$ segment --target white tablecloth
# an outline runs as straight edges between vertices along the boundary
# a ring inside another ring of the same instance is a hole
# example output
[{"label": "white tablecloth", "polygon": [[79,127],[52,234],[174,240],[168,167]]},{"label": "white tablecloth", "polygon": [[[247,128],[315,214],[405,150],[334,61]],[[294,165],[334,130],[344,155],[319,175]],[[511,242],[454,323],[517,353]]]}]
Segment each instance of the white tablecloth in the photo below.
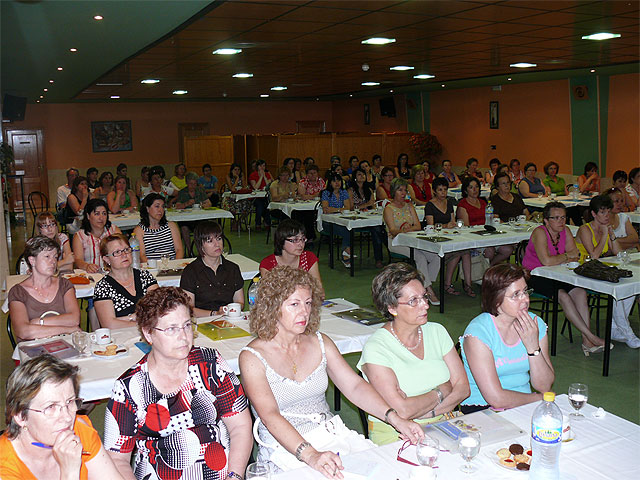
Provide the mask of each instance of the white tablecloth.
[{"label": "white tablecloth", "polygon": [[[349,230],[381,225],[384,223],[382,211],[373,210],[371,211],[356,213],[355,212],[336,214],[321,214],[320,217],[322,221],[344,226]],[[424,218],[424,206],[416,206],[415,208],[419,220],[422,221]],[[318,222],[318,231],[322,230],[321,222]]]},{"label": "white tablecloth", "polygon": [[[564,480],[637,479],[640,475],[640,426],[609,413],[602,418],[595,418],[591,415],[597,408],[587,404],[581,411],[587,417],[581,421],[572,421],[571,426],[575,433],[575,437],[573,441],[562,444],[560,458],[560,478]],[[515,438],[506,439],[501,443],[481,447],[480,453],[471,463],[480,468],[474,475],[467,475],[458,469],[464,462],[458,454],[441,452],[436,464],[438,480],[509,480],[521,478],[525,480],[530,477],[527,473],[506,469],[491,461],[498,449],[517,442],[526,447],[530,447],[530,435],[523,435]],[[413,466],[395,460],[402,441],[343,457],[360,465],[371,463],[379,464],[371,480],[384,480],[407,479]],[[503,417],[516,425],[526,432],[530,431],[532,413],[538,402],[499,413]],[[272,476],[272,480],[319,480],[325,477],[307,467]],[[566,415],[573,411],[568,402],[567,394],[557,396],[556,403]],[[416,462],[414,446],[409,448],[403,452],[403,457]]]},{"label": "white tablecloth", "polygon": [[283,202],[275,202],[273,201],[269,203],[268,208],[270,210],[279,210],[283,212],[286,216],[291,217],[292,212],[297,210],[304,211],[313,211],[318,203],[318,200],[297,200],[299,201]]},{"label": "white tablecloth", "polygon": [[243,193],[241,194],[228,192],[224,192],[222,196],[225,197],[230,197],[232,200],[237,201],[248,199],[262,198],[267,196],[267,192],[264,190],[255,190],[250,193]]},{"label": "white tablecloth", "polygon": [[549,197],[533,198],[524,198],[523,201],[526,206],[531,207],[542,209],[548,202],[552,201],[558,201],[563,203],[566,207],[581,206],[588,206],[590,200],[593,196],[583,195],[579,195],[578,200],[574,200],[571,196],[557,196],[554,200]]},{"label": "white tablecloth", "polygon": [[[256,262],[240,254],[230,254],[225,256],[225,258],[237,264],[240,268],[242,276],[244,280],[249,280],[259,273],[259,264]],[[84,270],[76,269],[74,273],[86,275],[92,279],[93,283],[82,285],[74,285],[76,294],[76,298],[83,298],[92,297],[95,285],[103,276],[101,273],[87,274]],[[159,286],[179,286],[180,282],[180,275],[173,276],[162,276],[157,279]],[[12,275],[7,278],[7,292],[15,285],[25,280],[29,275]],[[193,261],[194,258],[178,259],[169,261],[169,268],[180,268]],[[2,312],[7,313],[9,309],[7,299],[2,306]],[[158,272],[157,268],[148,270],[155,276]],[[143,268],[146,268],[146,264],[143,264]]]},{"label": "white tablecloth", "polygon": [[[233,218],[233,214],[229,211],[218,208],[208,209],[198,209],[188,208],[190,209],[179,210],[167,209],[166,216],[168,221],[181,222],[216,219],[223,218]],[[112,214],[108,217],[112,223],[122,229],[132,229],[140,223],[140,216],[139,212],[133,212],[128,214]]]},{"label": "white tablecloth", "polygon": [[637,212],[631,212],[627,213],[631,222],[634,224],[640,224],[640,212],[636,211]]},{"label": "white tablecloth", "polygon": [[[141,340],[136,326],[129,328],[112,330],[112,338],[115,343],[123,344],[129,348],[128,354],[122,357],[114,359],[91,357],[81,358],[73,358],[66,360],[80,367],[80,396],[86,400],[95,400],[109,398],[115,380],[125,371],[143,356],[142,351],[134,344]],[[368,326],[340,318],[328,313],[322,313],[320,331],[330,337],[336,344],[340,352],[344,354],[361,351],[367,339],[380,326]],[[203,335],[198,335],[195,340],[195,344],[199,346],[215,348],[219,351],[235,372],[239,374],[238,357],[241,349],[254,338],[249,336],[219,341],[214,341]],[[205,323],[213,319],[224,318],[249,332],[248,320],[244,318],[235,320],[224,316],[198,318],[198,323]],[[23,342],[19,345],[32,345],[45,342],[52,339],[42,339],[33,341]],[[22,360],[22,353],[18,346],[13,353],[13,360]],[[71,335],[61,335],[52,338],[64,338],[71,344]]]},{"label": "white tablecloth", "polygon": [[[461,186],[453,188],[449,188],[447,192],[447,196],[455,198],[456,200],[460,200],[462,197]],[[486,198],[490,197],[491,190],[490,186],[483,185],[481,188],[480,196]]]}]

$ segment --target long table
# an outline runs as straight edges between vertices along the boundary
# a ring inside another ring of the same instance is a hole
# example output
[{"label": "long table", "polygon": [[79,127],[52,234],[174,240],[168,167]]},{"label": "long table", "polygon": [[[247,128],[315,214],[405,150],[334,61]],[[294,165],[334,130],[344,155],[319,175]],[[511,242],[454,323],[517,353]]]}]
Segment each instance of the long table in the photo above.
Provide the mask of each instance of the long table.
[{"label": "long table", "polygon": [[[137,327],[112,330],[112,338],[115,343],[126,346],[129,350],[125,356],[113,359],[90,356],[81,358],[69,358],[67,362],[80,366],[80,397],[89,401],[109,398],[114,381],[125,371],[143,357],[143,352],[134,344],[141,340]],[[323,306],[321,317],[320,331],[330,337],[335,343],[342,354],[357,352],[361,351],[367,339],[380,327],[363,325],[359,323],[342,319],[326,311]],[[203,335],[198,335],[193,343],[198,346],[216,348],[227,361],[234,372],[239,373],[238,358],[241,349],[249,343],[253,338],[248,336],[218,341],[214,341]],[[199,324],[222,318],[228,320],[237,326],[249,331],[249,327],[247,318],[236,319],[220,316],[197,318]],[[19,348],[22,345],[36,345],[52,339],[42,339],[20,343],[15,350],[12,359],[23,361],[26,357]],[[64,334],[52,338],[64,338],[71,344],[71,335]]]},{"label": "long table", "polygon": [[[168,221],[179,222],[183,222],[203,220],[209,220],[223,218],[233,218],[232,212],[215,207],[195,209],[191,208],[181,210],[171,209],[166,209],[166,216]],[[117,226],[122,229],[134,229],[140,222],[140,215],[138,211],[125,214],[111,214],[109,218],[112,224]]]},{"label": "long table", "polygon": [[526,206],[541,209],[543,209],[548,202],[555,201],[562,202],[566,207],[583,206],[588,206],[592,196],[580,194],[577,200],[570,196],[565,195],[561,196],[556,196],[553,200],[550,196],[546,196],[534,198],[523,198],[523,201]]},{"label": "long table", "polygon": [[318,200],[297,200],[293,201],[279,202],[271,201],[267,208],[270,210],[278,210],[283,212],[286,216],[291,217],[293,211],[311,211],[315,210]]},{"label": "long table", "polygon": [[[611,480],[636,479],[640,477],[640,426],[607,412],[603,417],[596,418],[592,415],[598,409],[587,403],[581,411],[586,417],[581,421],[570,421],[576,438],[570,442],[562,443],[559,463],[561,479],[590,480]],[[528,448],[530,444],[531,417],[538,402],[498,413],[501,417],[511,422],[527,433],[489,445],[482,445],[480,452],[471,462],[480,469],[470,476],[458,469],[464,462],[458,453],[441,452],[436,463],[438,480],[509,480],[530,477],[526,473],[501,467],[494,460],[496,451],[513,443],[519,443]],[[376,469],[369,480],[384,480],[407,479],[414,467],[396,460],[397,453],[403,442],[399,441],[388,445],[341,457],[352,465],[377,464]],[[324,476],[306,466],[302,468],[271,476],[273,480],[321,480]],[[556,403],[565,415],[573,412],[565,393],[556,397]],[[403,457],[418,464],[414,447],[409,447],[403,453]]]},{"label": "long table", "polygon": [[[259,273],[259,264],[256,262],[240,254],[229,254],[224,258],[237,264],[240,268],[242,276],[245,281],[250,280]],[[74,274],[85,275],[90,278],[91,283],[87,284],[74,285],[76,298],[85,298],[92,297],[95,285],[104,275],[100,273],[87,274],[84,270],[76,269]],[[180,275],[170,275],[157,277],[158,284],[161,286],[179,286],[180,282]],[[180,259],[170,260],[168,265],[170,269],[178,269],[182,268],[194,260],[194,258]],[[15,285],[25,280],[29,275],[10,275],[7,279],[7,292]],[[7,299],[2,306],[2,312],[7,313],[9,309]],[[158,269],[148,269],[155,277],[158,273]],[[146,268],[146,264],[142,264],[142,268]]]},{"label": "long table", "polygon": [[[552,321],[551,326],[551,355],[555,355],[556,349],[558,322],[558,288],[561,283],[572,285],[608,295],[605,332],[605,346],[603,358],[603,376],[608,376],[610,351],[613,300],[620,300],[640,294],[640,253],[630,254],[630,265],[620,267],[631,271],[634,276],[627,278],[621,278],[618,283],[614,283],[588,278],[577,274],[563,265],[539,267],[530,272],[534,275],[549,279],[553,282],[554,287]],[[619,265],[620,261],[615,257],[604,257],[601,261]]]},{"label": "long table", "polygon": [[[461,200],[462,196],[461,186],[453,188],[449,188],[447,192],[447,196],[454,198],[456,200]],[[481,186],[480,197],[487,198],[490,196],[491,190],[491,186],[485,185],[484,184]]]}]

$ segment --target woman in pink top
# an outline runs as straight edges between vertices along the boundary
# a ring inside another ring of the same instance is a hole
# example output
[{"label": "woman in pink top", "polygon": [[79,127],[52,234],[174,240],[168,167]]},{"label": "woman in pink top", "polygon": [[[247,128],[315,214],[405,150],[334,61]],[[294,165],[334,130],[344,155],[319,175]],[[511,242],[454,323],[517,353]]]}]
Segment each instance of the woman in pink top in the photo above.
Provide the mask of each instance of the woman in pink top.
[{"label": "woman in pink top", "polygon": [[[544,225],[536,228],[533,232],[530,240],[527,245],[522,263],[524,267],[531,271],[537,267],[558,265],[571,261],[578,261],[579,253],[570,229],[566,226],[566,209],[563,203],[557,202],[548,202],[543,211]],[[593,334],[590,330],[590,313],[588,308],[586,291],[582,288],[565,285],[558,290],[558,300],[566,317],[582,334],[583,339],[582,348],[584,355],[588,356],[592,353],[601,353],[604,348],[604,340]],[[532,275],[529,284],[536,292],[549,297],[553,296],[552,282],[545,278]]]}]

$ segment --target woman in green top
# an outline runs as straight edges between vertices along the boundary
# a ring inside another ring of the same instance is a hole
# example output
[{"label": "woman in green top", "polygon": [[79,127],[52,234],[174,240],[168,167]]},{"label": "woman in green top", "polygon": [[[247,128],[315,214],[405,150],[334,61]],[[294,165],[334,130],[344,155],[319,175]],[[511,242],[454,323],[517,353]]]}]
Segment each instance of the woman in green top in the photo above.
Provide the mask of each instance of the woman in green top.
[{"label": "woman in green top", "polygon": [[544,171],[547,176],[542,183],[546,186],[550,188],[552,194],[561,195],[568,195],[568,190],[564,178],[558,176],[559,166],[555,161],[550,161],[543,167]]},{"label": "woman in green top", "polygon": [[[440,420],[470,394],[469,383],[462,364],[450,336],[442,325],[428,322],[428,295],[424,287],[424,276],[413,267],[404,263],[395,263],[387,266],[373,279],[372,292],[374,304],[389,321],[369,338],[364,347],[358,367],[381,397],[404,418],[413,419],[422,424]],[[379,446],[398,440],[398,434],[393,428],[370,416],[369,421],[370,439]]]},{"label": "woman in green top", "polygon": [[127,178],[122,175],[118,175],[115,180],[113,190],[107,194],[107,202],[110,212],[114,214],[120,213],[124,209],[138,208],[138,200],[133,190],[127,188]]}]

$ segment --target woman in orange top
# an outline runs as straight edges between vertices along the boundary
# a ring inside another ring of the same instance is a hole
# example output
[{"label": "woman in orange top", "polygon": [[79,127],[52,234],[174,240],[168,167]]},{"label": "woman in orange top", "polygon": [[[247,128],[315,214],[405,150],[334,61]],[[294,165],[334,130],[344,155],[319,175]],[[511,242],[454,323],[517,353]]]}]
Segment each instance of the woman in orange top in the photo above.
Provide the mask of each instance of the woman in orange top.
[{"label": "woman in orange top", "polygon": [[78,398],[79,384],[77,376],[78,368],[50,355],[42,355],[20,365],[10,376],[7,384],[6,417],[7,430],[0,438],[0,476],[3,480],[68,479],[90,480],[97,479],[123,479],[104,449],[97,431],[93,428],[88,417],[76,414],[83,400]]}]

